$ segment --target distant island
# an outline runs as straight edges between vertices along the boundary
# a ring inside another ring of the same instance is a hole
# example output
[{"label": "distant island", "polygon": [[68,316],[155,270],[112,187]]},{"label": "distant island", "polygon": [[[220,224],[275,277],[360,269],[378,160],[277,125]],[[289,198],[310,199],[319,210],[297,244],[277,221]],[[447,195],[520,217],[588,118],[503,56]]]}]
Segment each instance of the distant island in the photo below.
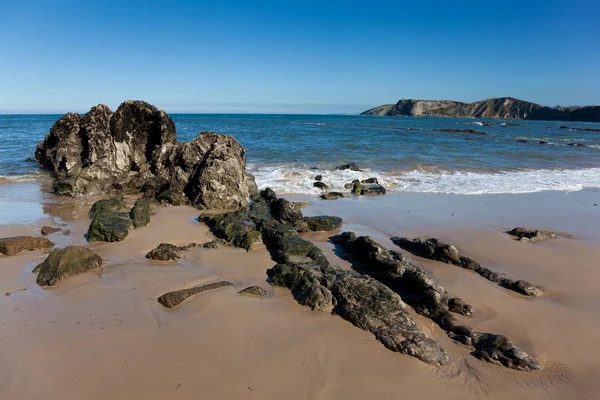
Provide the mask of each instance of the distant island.
[{"label": "distant island", "polygon": [[600,106],[564,107],[549,107],[509,97],[500,97],[469,103],[446,100],[425,100],[403,99],[394,104],[390,104],[377,107],[365,111],[359,115],[378,116],[412,116],[435,117],[470,118],[511,119],[536,120],[579,121],[588,122],[600,122]]}]

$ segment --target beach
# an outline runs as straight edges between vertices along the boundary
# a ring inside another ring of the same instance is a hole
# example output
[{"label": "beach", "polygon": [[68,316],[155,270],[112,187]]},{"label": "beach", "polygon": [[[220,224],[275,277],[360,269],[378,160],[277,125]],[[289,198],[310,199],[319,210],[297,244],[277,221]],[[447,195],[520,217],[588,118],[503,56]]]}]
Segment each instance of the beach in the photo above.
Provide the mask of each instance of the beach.
[{"label": "beach", "polygon": [[[290,200],[310,202],[302,211],[305,216],[336,215],[344,219],[342,230],[370,236],[389,249],[398,250],[429,273],[452,294],[460,297],[476,308],[473,317],[457,316],[478,331],[503,334],[542,363],[541,371],[522,372],[487,363],[470,355],[468,348],[452,341],[436,324],[408,308],[421,331],[439,343],[449,355],[449,365],[436,367],[409,356],[389,351],[371,334],[328,312],[313,311],[298,304],[287,289],[271,286],[264,271],[274,265],[264,245],[256,245],[251,253],[239,248],[191,248],[176,262],[149,261],[144,255],[162,242],[178,245],[207,242],[214,239],[207,226],[197,220],[200,211],[188,206],[153,208],[150,225],[131,232],[123,243],[87,243],[84,236],[90,223],[87,211],[97,198],[68,198],[43,195],[49,180],[30,183],[10,183],[15,191],[37,185],[43,217],[0,225],[0,236],[37,235],[42,225],[60,226],[71,231],[70,236],[58,232],[47,236],[59,246],[85,245],[104,259],[102,269],[74,276],[50,288],[39,288],[31,270],[46,257],[42,250],[1,258],[0,303],[2,338],[0,377],[0,398],[13,399],[189,398],[308,399],[381,399],[405,397],[435,399],[521,398],[526,399],[594,399],[600,388],[596,378],[600,370],[593,351],[600,343],[600,296],[596,289],[600,235],[597,230],[599,193],[595,188],[580,191],[478,196],[422,193],[395,193],[374,197],[351,197],[329,202],[307,195],[283,195]],[[440,262],[423,259],[399,249],[389,240],[390,235],[434,237],[455,245],[465,255],[494,270],[541,285],[546,292],[542,297],[531,298],[510,292],[468,270]],[[226,280],[235,286],[201,294],[168,311],[155,300],[169,290]],[[519,225],[555,231],[559,238],[533,243],[516,241],[504,232]],[[301,234],[324,251],[331,264],[349,270],[350,264],[337,256],[326,232]],[[261,285],[269,294],[259,298],[237,294],[249,285]],[[2,206],[4,222],[12,212]]]}]

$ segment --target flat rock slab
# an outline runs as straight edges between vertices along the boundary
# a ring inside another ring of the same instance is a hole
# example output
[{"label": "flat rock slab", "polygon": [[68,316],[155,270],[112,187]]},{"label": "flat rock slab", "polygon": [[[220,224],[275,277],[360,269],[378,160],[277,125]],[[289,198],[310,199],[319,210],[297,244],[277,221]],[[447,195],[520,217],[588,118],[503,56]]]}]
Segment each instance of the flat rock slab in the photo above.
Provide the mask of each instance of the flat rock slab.
[{"label": "flat rock slab", "polygon": [[54,247],[54,243],[47,239],[42,237],[16,236],[17,237],[0,238],[0,253],[8,256],[15,255],[21,252]]},{"label": "flat rock slab", "polygon": [[54,249],[43,262],[36,267],[32,272],[39,272],[36,282],[41,286],[51,286],[71,276],[94,269],[99,268],[102,264],[102,258],[94,253],[88,248],[80,246],[68,246],[70,247],[59,249]]},{"label": "flat rock slab", "polygon": [[167,308],[172,308],[178,305],[191,296],[199,294],[203,292],[229,286],[234,286],[231,282],[227,281],[222,281],[208,284],[166,293],[159,297],[157,300],[160,304]]}]

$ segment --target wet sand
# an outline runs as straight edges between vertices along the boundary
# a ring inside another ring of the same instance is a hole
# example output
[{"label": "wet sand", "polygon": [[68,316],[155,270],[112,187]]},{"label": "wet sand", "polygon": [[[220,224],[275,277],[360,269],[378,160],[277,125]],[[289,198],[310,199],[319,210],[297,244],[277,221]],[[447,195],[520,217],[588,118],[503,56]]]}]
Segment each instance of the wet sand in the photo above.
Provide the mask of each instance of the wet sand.
[{"label": "wet sand", "polygon": [[[132,231],[122,243],[94,243],[89,246],[105,260],[102,270],[75,276],[49,289],[38,288],[31,270],[46,257],[40,250],[11,257],[0,256],[0,292],[0,317],[0,399],[165,399],[284,399],[510,399],[595,399],[600,397],[600,364],[595,357],[600,344],[600,270],[600,231],[594,230],[598,220],[598,192],[584,191],[566,194],[557,192],[504,196],[467,196],[392,194],[383,197],[322,201],[300,197],[313,203],[302,211],[306,215],[333,214],[345,218],[343,229],[368,234],[391,249],[399,250],[389,240],[389,235],[438,237],[456,245],[461,252],[494,270],[541,285],[548,293],[535,300],[507,291],[469,271],[402,252],[433,275],[453,296],[461,297],[476,308],[475,316],[463,319],[477,331],[505,334],[544,364],[540,372],[520,372],[492,365],[474,358],[465,347],[455,343],[431,321],[412,313],[422,331],[440,343],[453,359],[447,367],[435,368],[412,357],[388,351],[370,334],[331,314],[310,311],[296,302],[287,290],[268,285],[265,270],[274,264],[263,246],[250,253],[234,248],[206,249],[197,247],[181,254],[183,258],[173,263],[149,261],[143,255],[162,242],[181,245],[213,239],[206,226],[196,221],[199,211],[189,207],[157,208],[149,226]],[[42,224],[65,225],[72,235],[53,234],[48,237],[58,245],[86,244],[87,212],[94,199],[43,199],[44,219],[18,224],[0,224],[0,237],[38,233]],[[229,280],[236,286],[196,295],[170,311],[155,301],[164,292],[221,280]],[[503,232],[520,224],[560,232],[559,239],[536,243],[516,242]],[[315,233],[304,236],[325,250],[332,263],[348,269],[349,265],[335,256],[325,234]],[[237,291],[257,283],[269,293],[263,298],[239,295]]]}]

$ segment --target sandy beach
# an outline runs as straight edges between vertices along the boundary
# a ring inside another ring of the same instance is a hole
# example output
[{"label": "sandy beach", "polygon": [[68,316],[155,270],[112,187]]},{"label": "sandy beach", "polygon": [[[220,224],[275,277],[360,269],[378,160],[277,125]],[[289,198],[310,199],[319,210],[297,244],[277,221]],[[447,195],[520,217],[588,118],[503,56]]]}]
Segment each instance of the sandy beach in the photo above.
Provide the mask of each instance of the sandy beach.
[{"label": "sandy beach", "polygon": [[[31,270],[46,257],[41,250],[0,258],[0,315],[0,399],[120,399],[133,398],[228,399],[389,399],[401,397],[420,399],[595,399],[600,387],[596,378],[600,372],[594,349],[600,346],[600,295],[597,291],[600,234],[596,231],[598,191],[588,190],[572,193],[546,192],[523,195],[466,196],[404,193],[326,201],[291,195],[291,200],[312,202],[303,215],[338,215],[345,220],[341,230],[367,234],[390,249],[398,250],[388,238],[392,235],[437,237],[455,245],[459,251],[492,269],[542,286],[547,293],[534,299],[512,293],[465,269],[403,253],[434,276],[450,293],[460,297],[477,309],[471,318],[458,316],[476,330],[504,334],[542,362],[542,371],[521,372],[489,364],[470,355],[467,348],[452,341],[435,323],[411,311],[420,329],[443,346],[452,360],[446,367],[433,367],[414,358],[387,350],[371,333],[359,329],[337,316],[311,310],[298,304],[287,290],[267,284],[265,270],[275,264],[262,244],[250,253],[238,248],[189,249],[178,262],[147,261],[145,254],[162,242],[178,245],[207,242],[213,238],[207,227],[196,220],[200,211],[188,206],[154,208],[150,225],[132,232],[122,243],[87,243],[84,237],[89,224],[88,211],[95,198],[69,198],[37,197],[45,218],[0,225],[0,237],[38,234],[42,225],[52,224],[72,231],[68,236],[58,232],[48,236],[58,247],[73,244],[88,246],[104,259],[102,270],[77,275],[51,288],[40,289]],[[189,299],[175,309],[165,310],[155,299],[167,291],[229,279],[235,286],[205,293]],[[503,232],[518,225],[555,230],[559,238],[537,243],[517,242]],[[349,269],[349,264],[336,256],[325,232],[302,235],[323,249],[332,264]],[[262,298],[240,295],[238,291],[253,284],[265,288],[269,294]],[[41,192],[46,188],[45,183],[12,184],[37,186]],[[8,220],[9,209],[2,206],[2,217]]]}]

